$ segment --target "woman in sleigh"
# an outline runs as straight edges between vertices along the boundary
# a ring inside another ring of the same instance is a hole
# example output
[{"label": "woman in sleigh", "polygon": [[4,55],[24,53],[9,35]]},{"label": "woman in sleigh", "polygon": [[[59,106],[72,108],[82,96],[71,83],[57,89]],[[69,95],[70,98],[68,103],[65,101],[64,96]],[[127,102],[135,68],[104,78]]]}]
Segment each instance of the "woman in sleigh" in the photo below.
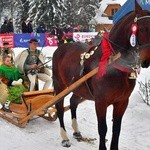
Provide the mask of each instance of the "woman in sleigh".
[{"label": "woman in sleigh", "polygon": [[12,103],[20,104],[22,103],[21,98],[22,93],[27,90],[22,83],[23,83],[23,80],[21,74],[17,68],[13,65],[12,64],[12,60],[10,56],[8,55],[4,57],[2,61],[3,61],[1,65],[0,66],[0,87],[1,85],[0,92],[1,93],[0,100],[0,109],[2,109],[6,111],[10,111],[9,107],[11,102]]}]

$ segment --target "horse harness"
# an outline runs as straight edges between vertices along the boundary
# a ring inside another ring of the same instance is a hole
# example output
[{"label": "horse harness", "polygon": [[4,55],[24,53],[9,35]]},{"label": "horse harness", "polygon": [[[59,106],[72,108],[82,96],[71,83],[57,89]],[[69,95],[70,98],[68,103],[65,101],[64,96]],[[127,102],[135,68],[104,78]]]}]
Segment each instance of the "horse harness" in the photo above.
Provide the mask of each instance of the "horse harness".
[{"label": "horse harness", "polygon": [[[116,53],[118,54],[112,55],[108,58],[108,65],[111,64],[113,65],[113,67],[124,72],[126,72],[131,73],[129,77],[129,79],[136,79],[136,70],[134,70],[130,68],[123,66],[117,64],[116,61],[120,61],[118,60],[121,59],[121,54],[120,52]],[[80,76],[84,74],[83,69],[84,71],[84,62],[87,58],[88,60],[94,53],[96,49],[97,51],[98,46],[94,46],[96,47],[91,51],[89,53],[87,52],[82,53],[80,57],[81,60],[80,61],[81,68],[80,72]]]},{"label": "horse harness", "polygon": [[[134,56],[135,54],[136,56],[135,65],[131,66],[132,65],[125,67],[127,66],[122,66],[117,63],[117,61],[124,60],[121,58],[121,54],[120,52],[116,53],[113,50],[111,56],[110,55],[107,61],[108,65],[111,64],[112,64],[113,67],[121,71],[129,73],[129,79],[131,79],[135,80],[137,77],[137,73],[138,75],[141,66],[140,66],[138,58],[139,58],[138,50],[142,49],[142,48],[150,46],[150,43],[144,44],[145,45],[140,45],[138,39],[136,42],[131,39],[130,40],[132,41],[130,41],[132,48],[130,48],[134,51],[130,53]],[[84,64],[85,60],[89,59],[95,52],[101,44],[101,42],[97,45],[93,45],[87,50],[89,51],[80,54],[80,66],[81,64],[80,76],[83,76],[84,74]],[[101,34],[97,34],[102,38],[105,38],[110,44],[114,45],[120,49],[125,50],[127,50],[126,49],[110,40],[110,39],[106,37]],[[135,17],[134,22],[136,25],[132,27],[132,30],[134,30],[133,28],[137,27],[137,20],[138,21],[142,19],[150,18],[150,16],[145,16],[141,17]],[[92,91],[89,86],[86,80],[85,83],[86,84],[90,94],[93,98],[93,94]],[[135,42],[132,46],[132,43],[131,42]],[[134,33],[138,34],[135,31],[134,32]],[[131,32],[133,33],[133,31]],[[134,39],[136,39],[135,37]]]}]

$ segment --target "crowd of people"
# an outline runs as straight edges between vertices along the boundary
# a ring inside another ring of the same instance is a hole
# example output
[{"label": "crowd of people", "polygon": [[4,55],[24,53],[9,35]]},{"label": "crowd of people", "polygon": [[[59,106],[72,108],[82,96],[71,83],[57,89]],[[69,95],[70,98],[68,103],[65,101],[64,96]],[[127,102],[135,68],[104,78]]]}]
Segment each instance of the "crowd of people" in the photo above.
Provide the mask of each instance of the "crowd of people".
[{"label": "crowd of people", "polygon": [[13,21],[11,17],[8,21],[6,19],[4,22],[1,27],[0,33],[3,33],[1,34],[6,33],[13,33],[14,32]]},{"label": "crowd of people", "polygon": [[[20,23],[21,29],[21,33],[32,33],[34,32],[39,33],[43,33],[50,32],[54,29],[52,28],[61,28],[64,33],[81,32],[87,32],[91,31],[87,28],[89,27],[84,27],[81,25],[76,26],[74,27],[68,24],[53,25],[51,28],[51,29],[48,30],[45,25],[44,22],[39,22],[39,25],[36,27],[34,27],[33,22],[34,21],[28,18],[26,19],[27,18],[22,18],[21,22]],[[14,28],[13,19],[11,18],[8,20],[4,20],[3,24],[2,24],[0,29],[0,33],[4,34],[5,33],[14,33]]]},{"label": "crowd of people", "polygon": [[[32,20],[28,18],[28,19],[23,18],[21,21],[21,32],[24,33],[32,33],[34,32],[33,27]],[[14,29],[13,20],[11,17],[9,20],[5,20],[3,24],[2,24],[0,29],[0,33],[4,34],[5,33],[14,33]],[[35,32],[40,33],[45,33],[46,31],[44,24],[45,23],[40,23]]]},{"label": "crowd of people", "polygon": [[[38,79],[43,81],[45,83],[43,87],[43,90],[48,89],[51,83],[51,75],[48,68],[45,67],[44,63],[44,57],[41,51],[37,49],[37,47],[39,43],[37,39],[33,38],[29,40],[29,48],[23,51],[16,57],[14,57],[14,53],[12,49],[10,48],[9,47],[9,43],[5,42],[3,44],[3,48],[0,49],[0,82],[3,82],[8,88],[8,95],[4,103],[4,99],[2,104],[1,99],[0,97],[0,109],[2,109],[6,111],[10,111],[9,107],[11,103],[15,103],[20,104],[21,102],[20,95],[25,91],[32,91],[39,90],[34,87],[36,87],[36,83]],[[25,85],[25,80],[28,81],[28,86]]]}]

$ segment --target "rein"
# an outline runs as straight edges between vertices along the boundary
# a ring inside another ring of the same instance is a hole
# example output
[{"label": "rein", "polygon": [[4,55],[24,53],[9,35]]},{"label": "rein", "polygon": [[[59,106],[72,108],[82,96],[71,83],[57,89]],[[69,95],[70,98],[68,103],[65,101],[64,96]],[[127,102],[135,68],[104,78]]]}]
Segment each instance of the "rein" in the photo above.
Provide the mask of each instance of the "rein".
[{"label": "rein", "polygon": [[138,18],[136,17],[134,21],[137,22],[139,20],[150,18],[150,16],[143,16]]},{"label": "rein", "polygon": [[141,48],[149,47],[150,45],[150,43],[149,43],[142,45],[138,47],[137,45],[137,49],[143,49]]},{"label": "rein", "polygon": [[[108,38],[104,36],[101,34],[100,36],[106,39],[107,40],[113,45],[117,47],[122,50],[126,50],[124,51],[128,50],[124,48],[118,44],[117,44]],[[150,18],[150,16],[143,16],[141,17],[137,18],[139,17],[135,17],[134,22],[136,23],[141,20],[144,19]],[[149,47],[150,45],[150,43],[146,43],[148,44],[140,45],[136,45],[135,49],[136,48],[137,49],[141,49],[147,47]],[[132,48],[131,47],[131,49],[132,49]]]},{"label": "rein", "polygon": [[[148,18],[149,20],[150,16],[146,15],[146,16],[139,17],[135,17],[134,21],[137,27],[138,27],[138,21],[139,21],[143,19],[147,19]],[[135,46],[137,50],[144,49],[142,48],[149,47],[150,45],[150,43],[146,43],[148,44],[139,45],[141,44],[136,44]],[[138,43],[139,42],[137,38],[136,42]]]},{"label": "rein", "polygon": [[[111,43],[111,44],[116,46],[117,47],[122,50],[126,50],[124,51],[128,50],[119,45],[113,42],[113,41],[106,37],[102,35],[100,36],[105,39]],[[114,53],[115,55],[115,52]]]}]

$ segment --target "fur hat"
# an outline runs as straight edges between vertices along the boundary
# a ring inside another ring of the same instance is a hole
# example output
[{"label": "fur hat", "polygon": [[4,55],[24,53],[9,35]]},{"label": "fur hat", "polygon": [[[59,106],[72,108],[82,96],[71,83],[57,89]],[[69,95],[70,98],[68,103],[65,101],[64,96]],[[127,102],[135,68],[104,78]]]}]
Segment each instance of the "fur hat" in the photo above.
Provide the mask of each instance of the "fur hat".
[{"label": "fur hat", "polygon": [[33,39],[30,39],[29,43],[37,43],[38,44],[39,43],[37,39],[35,38],[31,38]]}]

